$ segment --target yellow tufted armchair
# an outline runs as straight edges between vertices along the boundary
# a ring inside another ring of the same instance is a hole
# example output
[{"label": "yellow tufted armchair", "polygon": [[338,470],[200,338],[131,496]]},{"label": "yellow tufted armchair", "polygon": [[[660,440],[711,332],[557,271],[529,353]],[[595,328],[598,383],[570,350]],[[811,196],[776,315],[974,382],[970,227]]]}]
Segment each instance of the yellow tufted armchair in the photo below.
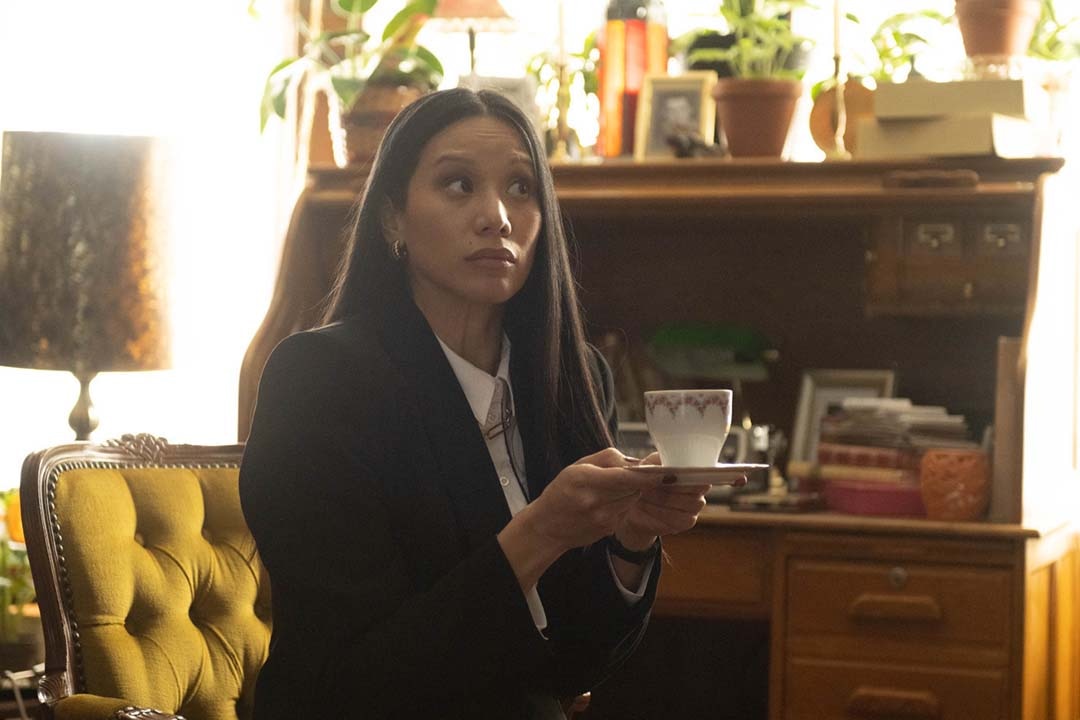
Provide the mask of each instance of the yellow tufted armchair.
[{"label": "yellow tufted armchair", "polygon": [[99,445],[80,443],[59,446],[29,456],[24,464],[21,485],[26,540],[45,633],[47,666],[39,688],[44,720],[120,720],[135,719],[242,720],[251,716],[255,678],[267,655],[270,633],[269,585],[241,511],[237,477],[242,445],[211,447],[170,444],[149,435],[137,435]]}]

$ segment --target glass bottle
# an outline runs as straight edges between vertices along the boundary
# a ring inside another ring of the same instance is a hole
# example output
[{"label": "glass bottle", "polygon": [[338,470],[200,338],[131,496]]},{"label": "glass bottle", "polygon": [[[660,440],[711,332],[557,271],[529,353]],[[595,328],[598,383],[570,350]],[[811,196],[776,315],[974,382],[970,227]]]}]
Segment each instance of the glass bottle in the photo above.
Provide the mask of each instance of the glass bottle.
[{"label": "glass bottle", "polygon": [[600,132],[597,147],[599,155],[607,157],[632,154],[638,97],[646,73],[666,74],[668,54],[668,40],[666,14],[661,0],[610,0],[607,7],[605,24],[599,36],[600,59],[599,82],[600,112]]}]

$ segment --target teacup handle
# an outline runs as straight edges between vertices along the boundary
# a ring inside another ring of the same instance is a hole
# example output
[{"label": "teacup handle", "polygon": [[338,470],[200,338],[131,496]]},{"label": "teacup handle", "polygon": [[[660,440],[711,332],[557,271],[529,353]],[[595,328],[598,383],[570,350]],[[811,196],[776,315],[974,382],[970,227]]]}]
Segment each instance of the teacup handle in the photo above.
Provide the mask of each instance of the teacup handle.
[{"label": "teacup handle", "polygon": [[736,442],[736,446],[735,463],[746,463],[749,456],[749,433],[742,426],[735,426],[730,428],[729,435],[734,435]]}]

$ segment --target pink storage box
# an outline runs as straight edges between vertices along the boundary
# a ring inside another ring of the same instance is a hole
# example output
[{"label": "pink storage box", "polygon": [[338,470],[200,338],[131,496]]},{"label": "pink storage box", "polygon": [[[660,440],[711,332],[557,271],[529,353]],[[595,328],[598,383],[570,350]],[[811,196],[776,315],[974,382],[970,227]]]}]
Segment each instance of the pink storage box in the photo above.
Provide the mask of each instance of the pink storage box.
[{"label": "pink storage box", "polygon": [[852,514],[882,516],[910,516],[925,517],[926,513],[919,486],[915,484],[902,484],[881,482],[842,480],[828,480],[823,483],[823,494],[827,508],[837,512]]}]

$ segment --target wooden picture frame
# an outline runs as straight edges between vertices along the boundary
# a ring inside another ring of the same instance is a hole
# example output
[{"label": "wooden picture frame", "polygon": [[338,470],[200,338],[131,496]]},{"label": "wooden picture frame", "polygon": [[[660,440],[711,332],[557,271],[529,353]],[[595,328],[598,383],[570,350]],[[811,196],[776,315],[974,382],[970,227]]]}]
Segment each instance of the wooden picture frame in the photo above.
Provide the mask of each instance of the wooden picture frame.
[{"label": "wooden picture frame", "polygon": [[895,371],[886,369],[815,369],[804,372],[796,412],[789,458],[794,461],[815,462],[821,421],[832,405],[847,397],[869,397],[884,398],[893,397],[895,385]]},{"label": "wooden picture frame", "polygon": [[711,71],[691,71],[678,76],[650,74],[645,76],[637,104],[634,146],[634,158],[638,161],[653,158],[671,158],[675,155],[667,142],[667,136],[674,130],[692,131],[699,135],[706,145],[712,145],[715,133],[716,105],[711,93],[717,79],[715,72]]}]

